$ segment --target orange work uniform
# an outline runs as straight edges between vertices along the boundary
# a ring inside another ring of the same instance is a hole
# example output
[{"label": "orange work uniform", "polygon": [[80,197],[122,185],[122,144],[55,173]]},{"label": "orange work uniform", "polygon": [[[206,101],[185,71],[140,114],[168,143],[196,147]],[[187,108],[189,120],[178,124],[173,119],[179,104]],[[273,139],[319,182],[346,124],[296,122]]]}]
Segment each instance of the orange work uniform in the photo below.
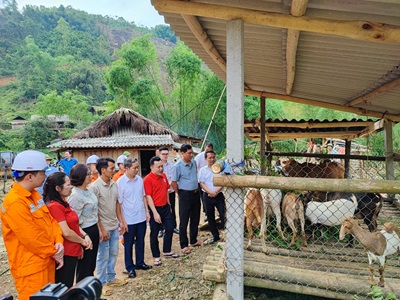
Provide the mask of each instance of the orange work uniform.
[{"label": "orange work uniform", "polygon": [[121,170],[121,169],[116,173],[115,173],[112,179],[114,182],[117,182],[118,179],[124,175],[124,171]]},{"label": "orange work uniform", "polygon": [[92,183],[97,180],[99,176],[98,177],[98,173],[94,174],[92,174],[91,181]]},{"label": "orange work uniform", "polygon": [[51,215],[40,194],[34,189],[31,193],[18,183],[14,183],[11,190],[5,197],[1,209],[2,228],[4,241],[7,250],[10,269],[15,282],[19,300],[29,300],[30,296],[37,292],[49,282],[54,283],[55,279],[55,261],[52,257],[57,251],[55,247],[55,243],[63,243],[62,232],[57,222]]}]

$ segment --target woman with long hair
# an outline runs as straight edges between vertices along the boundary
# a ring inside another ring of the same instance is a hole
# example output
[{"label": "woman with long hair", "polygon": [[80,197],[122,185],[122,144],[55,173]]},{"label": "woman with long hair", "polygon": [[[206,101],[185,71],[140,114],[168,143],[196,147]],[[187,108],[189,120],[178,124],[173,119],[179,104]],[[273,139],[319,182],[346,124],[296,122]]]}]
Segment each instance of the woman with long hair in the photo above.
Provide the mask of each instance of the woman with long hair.
[{"label": "woman with long hair", "polygon": [[55,172],[48,177],[44,186],[44,191],[43,198],[52,216],[58,223],[62,231],[62,234],[64,238],[64,265],[60,269],[56,270],[55,281],[64,283],[68,288],[73,286],[78,259],[82,258],[83,253],[82,246],[86,249],[92,249],[92,242],[88,234],[80,228],[79,223],[78,215],[70,206],[66,200],[70,196],[72,188],[70,180],[66,174],[61,172]]},{"label": "woman with long hair", "polygon": [[70,176],[72,188],[72,192],[68,200],[71,206],[77,214],[79,218],[79,224],[85,233],[88,234],[93,244],[93,248],[84,250],[84,255],[82,259],[78,261],[77,272],[76,276],[78,282],[88,276],[93,276],[96,265],[96,260],[99,243],[99,229],[97,224],[98,220],[98,200],[95,194],[88,189],[88,186],[91,182],[91,170],[87,165],[81,164],[76,164],[71,170]]}]

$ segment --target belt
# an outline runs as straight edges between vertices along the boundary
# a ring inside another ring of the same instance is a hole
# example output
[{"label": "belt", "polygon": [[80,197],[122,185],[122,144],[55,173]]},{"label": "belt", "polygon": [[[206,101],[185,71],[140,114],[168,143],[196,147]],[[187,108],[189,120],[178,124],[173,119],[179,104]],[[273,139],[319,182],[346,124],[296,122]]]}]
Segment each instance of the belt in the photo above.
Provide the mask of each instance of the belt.
[{"label": "belt", "polygon": [[160,208],[161,209],[166,207],[170,204],[167,204],[163,206],[154,206],[157,208],[155,209]]},{"label": "belt", "polygon": [[180,192],[191,192],[195,194],[198,193],[198,189],[192,190],[187,190],[179,189]]}]

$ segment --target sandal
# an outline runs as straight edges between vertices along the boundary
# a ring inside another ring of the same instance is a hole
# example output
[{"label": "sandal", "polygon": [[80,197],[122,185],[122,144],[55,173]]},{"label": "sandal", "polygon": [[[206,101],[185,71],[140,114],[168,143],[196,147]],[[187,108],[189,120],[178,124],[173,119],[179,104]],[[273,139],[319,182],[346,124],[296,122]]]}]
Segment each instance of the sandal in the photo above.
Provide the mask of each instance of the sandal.
[{"label": "sandal", "polygon": [[162,264],[161,258],[155,258],[154,261],[154,266],[161,266]]},{"label": "sandal", "polygon": [[163,256],[166,258],[179,258],[180,256],[180,255],[173,252],[169,252],[171,253],[163,253]]},{"label": "sandal", "polygon": [[188,247],[186,247],[182,249],[182,253],[184,254],[188,254],[192,252],[191,251]]}]

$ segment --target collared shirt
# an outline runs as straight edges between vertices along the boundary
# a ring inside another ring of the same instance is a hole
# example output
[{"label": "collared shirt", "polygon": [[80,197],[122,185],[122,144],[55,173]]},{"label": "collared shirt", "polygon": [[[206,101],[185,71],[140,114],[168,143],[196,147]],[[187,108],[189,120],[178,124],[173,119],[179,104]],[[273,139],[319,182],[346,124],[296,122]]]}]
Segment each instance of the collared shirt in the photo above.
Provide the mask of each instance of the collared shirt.
[{"label": "collared shirt", "polygon": [[82,228],[86,228],[92,226],[98,222],[98,200],[96,196],[93,192],[88,189],[84,190],[77,187],[74,187],[71,194],[68,199],[70,205],[76,212],[79,218],[79,224]]},{"label": "collared shirt", "polygon": [[216,190],[220,187],[213,186],[213,180],[214,174],[211,169],[207,166],[204,166],[204,167],[200,169],[198,176],[198,183],[203,182],[209,190],[214,192]]},{"label": "collared shirt", "polygon": [[93,182],[89,188],[96,196],[98,200],[98,212],[99,218],[104,228],[109,231],[114,230],[118,228],[118,220],[116,212],[116,207],[119,195],[118,194],[118,187],[116,183],[111,180],[109,185],[103,181],[100,175],[99,178],[94,182]]},{"label": "collared shirt", "polygon": [[199,172],[202,167],[207,166],[207,163],[205,157],[205,151],[204,151],[200,153],[195,157],[195,159],[197,168],[198,172]]},{"label": "collared shirt", "polygon": [[178,183],[178,187],[179,189],[188,190],[195,190],[198,188],[197,173],[197,169],[195,161],[193,159],[188,163],[186,164],[181,158],[174,166],[174,170],[172,178],[172,181],[174,181]]},{"label": "collared shirt", "polygon": [[[174,170],[174,164],[170,162],[167,161],[163,166],[163,172],[166,176],[168,180],[168,184],[169,183],[172,181],[172,177]],[[170,193],[174,192],[174,191],[171,185],[168,192]]]},{"label": "collared shirt", "polygon": [[122,213],[127,224],[132,225],[140,223],[146,221],[146,209],[144,205],[143,197],[145,196],[143,182],[142,178],[140,176],[136,175],[134,179],[130,179],[124,174],[117,182],[119,194],[118,200],[121,205],[122,209]]},{"label": "collared shirt", "polygon": [[2,230],[5,245],[7,250],[9,263],[11,272],[14,278],[21,278],[41,271],[47,268],[52,263],[54,267],[54,260],[52,257],[56,252],[55,243],[63,243],[62,231],[57,221],[53,218],[39,193],[35,189],[31,192],[22,187],[19,183],[14,182],[11,189],[4,199],[1,209]]},{"label": "collared shirt", "polygon": [[145,191],[146,195],[151,196],[153,200],[155,206],[159,206],[158,207],[167,205],[168,203],[167,190],[168,192],[169,186],[168,180],[164,172],[161,177],[157,175],[152,172],[150,172],[144,179],[144,183]]},{"label": "collared shirt", "polygon": [[68,160],[65,158],[64,158],[60,160],[57,165],[62,167],[63,168],[63,172],[69,176],[70,176],[70,172],[73,166],[79,163],[78,162],[75,158],[70,158],[70,160]]}]

